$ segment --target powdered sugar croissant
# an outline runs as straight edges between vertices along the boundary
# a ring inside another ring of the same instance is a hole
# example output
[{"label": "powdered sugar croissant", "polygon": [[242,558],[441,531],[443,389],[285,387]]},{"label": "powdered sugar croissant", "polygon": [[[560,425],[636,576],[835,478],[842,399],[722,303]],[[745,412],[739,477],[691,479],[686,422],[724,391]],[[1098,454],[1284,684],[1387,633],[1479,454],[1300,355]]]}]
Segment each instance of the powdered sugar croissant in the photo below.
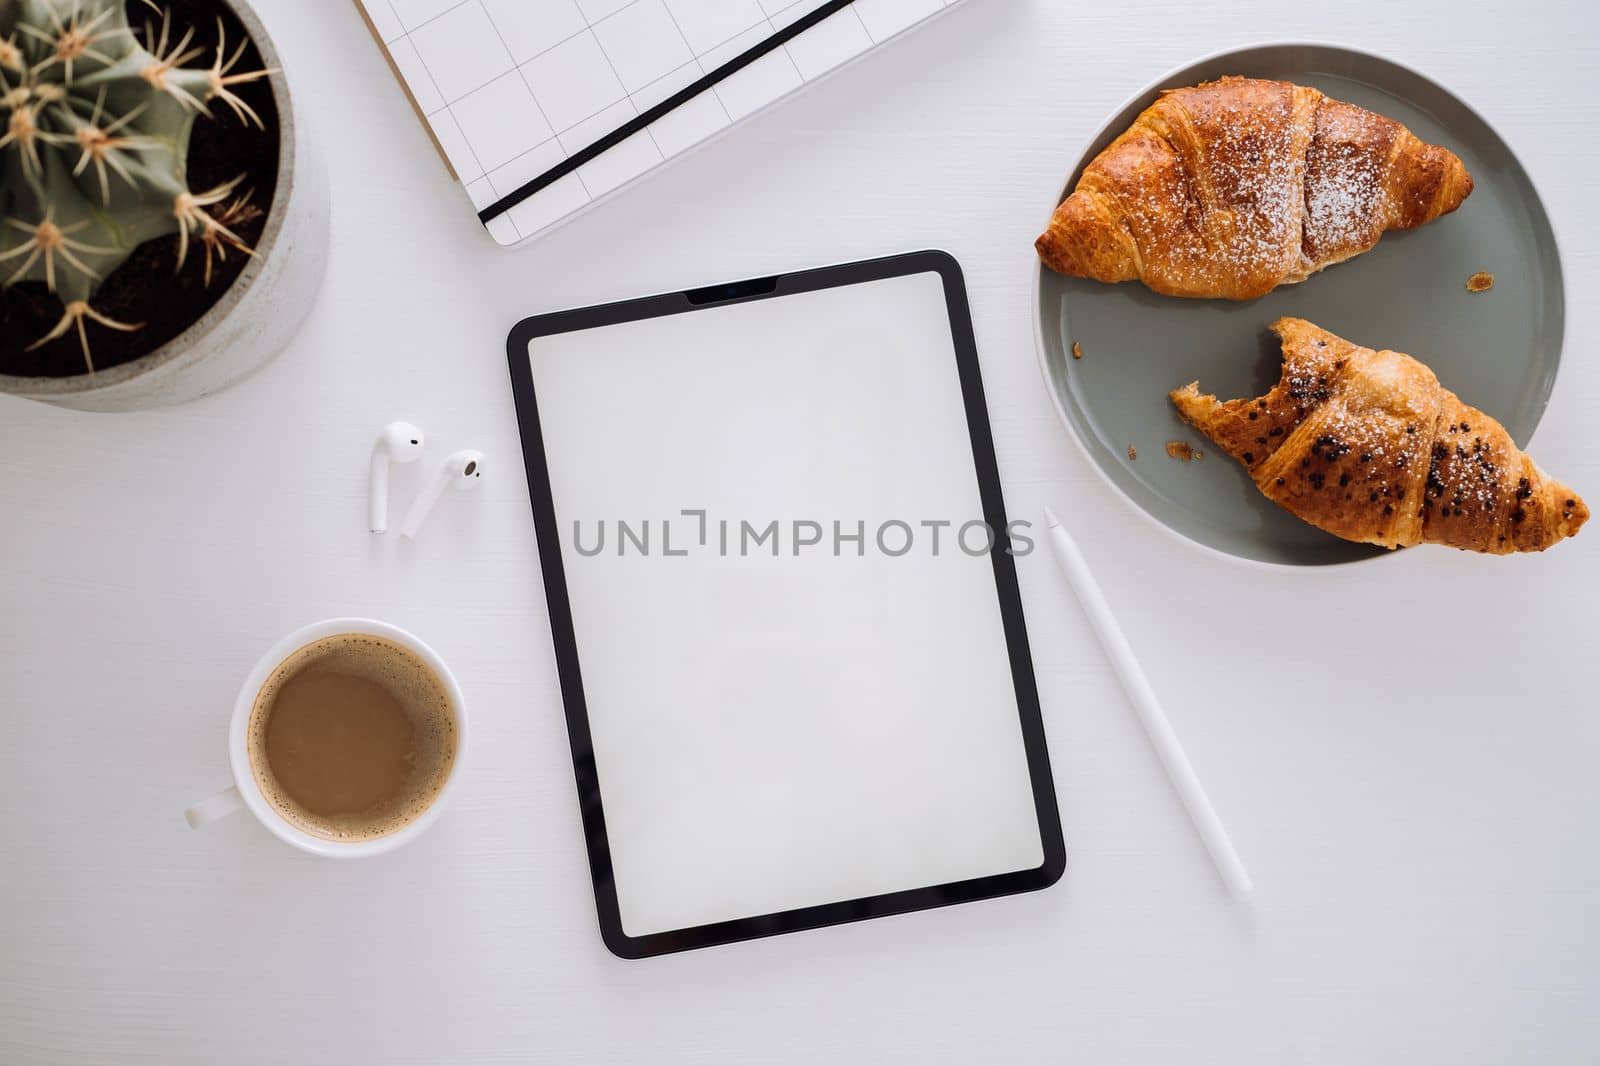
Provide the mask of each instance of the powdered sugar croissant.
[{"label": "powdered sugar croissant", "polygon": [[1229,77],[1199,86],[1166,92],[1087,166],[1074,192],[1060,205],[1036,246],[1043,263],[1060,273],[1112,283],[1138,279],[1157,292],[1173,296],[1248,300],[1371,249],[1387,229],[1411,229],[1457,209],[1472,190],[1473,181],[1459,158],[1444,148],[1424,143],[1397,121],[1288,82]]},{"label": "powdered sugar croissant", "polygon": [[1406,354],[1362,348],[1301,319],[1284,318],[1271,325],[1282,340],[1284,361],[1280,382],[1263,397],[1221,402],[1191,384],[1170,394],[1181,416],[1246,466],[1259,491],[1296,516],[1341,538],[1393,548],[1432,543],[1494,554],[1539,551],[1576,534],[1589,517],[1589,509],[1573,490],[1552,478],[1514,444],[1502,425],[1445,389],[1428,367]]}]

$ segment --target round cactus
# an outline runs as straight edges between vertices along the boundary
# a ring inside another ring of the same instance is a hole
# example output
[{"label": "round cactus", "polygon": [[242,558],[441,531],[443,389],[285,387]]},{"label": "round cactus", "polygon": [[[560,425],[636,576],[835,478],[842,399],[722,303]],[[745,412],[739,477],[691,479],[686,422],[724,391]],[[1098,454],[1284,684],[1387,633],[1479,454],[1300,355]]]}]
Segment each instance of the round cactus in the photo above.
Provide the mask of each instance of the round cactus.
[{"label": "round cactus", "polygon": [[240,39],[230,50],[219,19],[215,51],[193,46],[194,28],[175,28],[170,14],[150,0],[133,0],[150,8],[150,18],[139,31],[130,24],[125,0],[0,0],[0,286],[40,281],[60,299],[63,314],[52,330],[32,343],[35,348],[76,330],[90,374],[95,371],[85,326],[90,320],[113,330],[136,331],[141,324],[117,321],[92,306],[99,283],[143,242],[176,234],[180,269],[197,246],[205,257],[208,285],[214,260],[233,252],[254,254],[233,230],[239,221],[258,213],[237,190],[244,176],[210,189],[194,190],[187,185],[186,162],[193,123],[220,102],[239,120],[261,126],[260,116],[233,91],[235,86],[265,77],[272,71],[238,69],[248,42]]}]

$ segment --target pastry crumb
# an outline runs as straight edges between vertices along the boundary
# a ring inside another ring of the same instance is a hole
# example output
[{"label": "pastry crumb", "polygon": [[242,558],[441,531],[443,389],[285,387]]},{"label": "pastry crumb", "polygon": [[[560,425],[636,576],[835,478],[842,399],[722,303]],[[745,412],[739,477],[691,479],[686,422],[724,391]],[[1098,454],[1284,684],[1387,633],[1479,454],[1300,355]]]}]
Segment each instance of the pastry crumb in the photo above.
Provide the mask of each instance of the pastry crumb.
[{"label": "pastry crumb", "polygon": [[1127,456],[1130,461],[1136,461],[1138,457],[1136,447],[1130,444],[1127,449]]},{"label": "pastry crumb", "polygon": [[1470,276],[1465,287],[1469,293],[1482,293],[1490,290],[1495,282],[1494,274],[1484,271],[1480,271]]},{"label": "pastry crumb", "polygon": [[1187,463],[1201,455],[1187,443],[1180,440],[1173,440],[1166,443],[1165,450],[1169,457]]},{"label": "pastry crumb", "polygon": [[1083,357],[1083,353],[1081,343],[1075,340],[1072,344],[1071,349],[1072,355],[1075,360],[1081,360]]}]

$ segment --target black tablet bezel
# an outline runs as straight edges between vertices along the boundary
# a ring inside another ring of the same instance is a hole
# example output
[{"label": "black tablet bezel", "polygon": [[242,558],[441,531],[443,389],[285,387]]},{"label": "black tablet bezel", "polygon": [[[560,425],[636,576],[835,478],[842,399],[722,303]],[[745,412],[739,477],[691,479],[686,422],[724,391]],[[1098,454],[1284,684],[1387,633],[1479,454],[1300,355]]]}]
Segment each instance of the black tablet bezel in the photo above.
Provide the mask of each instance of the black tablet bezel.
[{"label": "black tablet bezel", "polygon": [[[957,260],[942,251],[924,251],[530,317],[518,323],[508,336],[507,351],[562,694],[601,933],[606,946],[621,958],[634,959],[1047,888],[1059,879],[1065,870],[1065,851],[1014,561],[1006,531],[1008,526],[963,276]],[[997,535],[991,554],[1044,860],[1037,868],[635,937],[622,929],[552,493],[528,349],[534,338],[746,302],[931,272],[942,278],[984,518]]]}]

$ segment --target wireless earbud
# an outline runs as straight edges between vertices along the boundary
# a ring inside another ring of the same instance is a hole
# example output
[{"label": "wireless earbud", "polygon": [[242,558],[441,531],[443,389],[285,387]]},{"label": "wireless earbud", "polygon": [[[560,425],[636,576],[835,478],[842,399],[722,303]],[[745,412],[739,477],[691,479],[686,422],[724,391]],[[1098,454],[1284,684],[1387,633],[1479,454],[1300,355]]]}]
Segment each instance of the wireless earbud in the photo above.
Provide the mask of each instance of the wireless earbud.
[{"label": "wireless earbud", "polygon": [[484,457],[480,451],[466,449],[455,453],[448,457],[434,478],[412,505],[401,526],[401,536],[411,540],[446,490],[468,491],[477,487],[482,477]]},{"label": "wireless earbud", "polygon": [[374,444],[371,457],[369,495],[369,528],[372,533],[385,533],[388,528],[389,473],[391,463],[408,463],[421,459],[425,437],[419,428],[409,423],[396,421],[383,428]]}]

